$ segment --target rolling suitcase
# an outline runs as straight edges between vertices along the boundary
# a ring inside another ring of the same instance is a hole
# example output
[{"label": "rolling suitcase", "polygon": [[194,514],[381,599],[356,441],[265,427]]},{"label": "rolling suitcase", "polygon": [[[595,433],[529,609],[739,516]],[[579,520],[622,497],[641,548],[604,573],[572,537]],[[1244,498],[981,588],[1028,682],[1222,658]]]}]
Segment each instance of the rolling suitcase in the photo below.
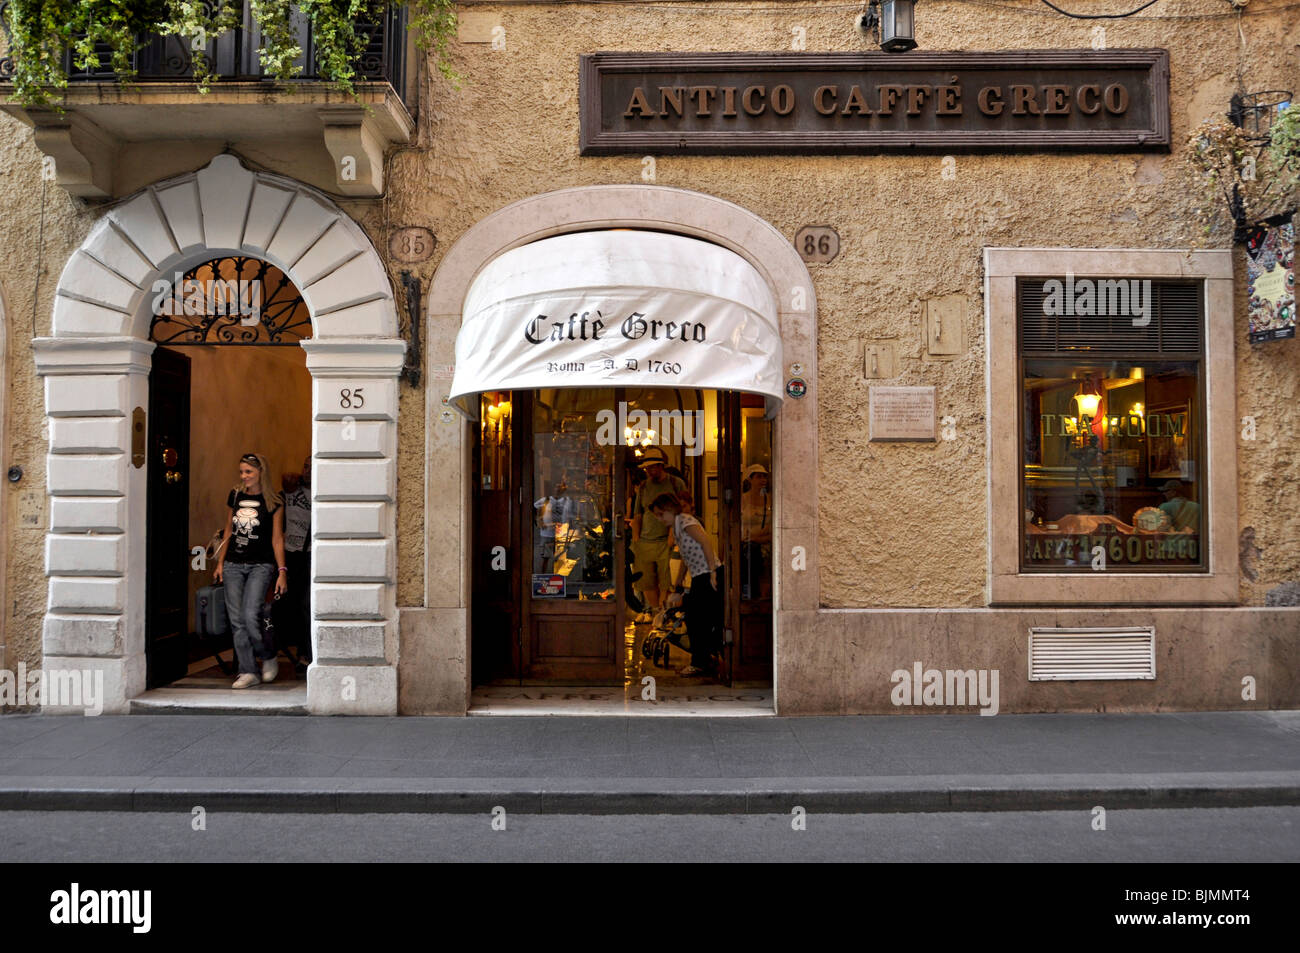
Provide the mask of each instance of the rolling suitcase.
[{"label": "rolling suitcase", "polygon": [[230,674],[234,671],[234,666],[225,662],[221,655],[222,649],[230,647],[230,636],[223,584],[203,586],[197,590],[195,596],[195,623],[196,635],[211,651],[223,673]]},{"label": "rolling suitcase", "polygon": [[195,593],[195,623],[197,634],[204,638],[212,638],[227,634],[229,630],[223,583],[201,587]]}]

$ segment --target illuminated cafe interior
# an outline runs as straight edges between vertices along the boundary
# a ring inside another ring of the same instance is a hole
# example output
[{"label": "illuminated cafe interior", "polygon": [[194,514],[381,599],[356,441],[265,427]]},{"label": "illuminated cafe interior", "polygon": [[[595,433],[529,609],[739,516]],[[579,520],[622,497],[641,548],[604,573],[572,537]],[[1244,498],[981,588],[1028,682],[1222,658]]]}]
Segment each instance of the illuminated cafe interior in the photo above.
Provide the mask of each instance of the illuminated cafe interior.
[{"label": "illuminated cafe interior", "polygon": [[1204,517],[1201,400],[1196,363],[1163,361],[1131,366],[1123,362],[1085,363],[1026,358],[1024,365],[1023,439],[1024,445],[1022,500],[1024,516],[1022,570],[1073,571],[1203,569],[1206,560],[1199,544]]}]

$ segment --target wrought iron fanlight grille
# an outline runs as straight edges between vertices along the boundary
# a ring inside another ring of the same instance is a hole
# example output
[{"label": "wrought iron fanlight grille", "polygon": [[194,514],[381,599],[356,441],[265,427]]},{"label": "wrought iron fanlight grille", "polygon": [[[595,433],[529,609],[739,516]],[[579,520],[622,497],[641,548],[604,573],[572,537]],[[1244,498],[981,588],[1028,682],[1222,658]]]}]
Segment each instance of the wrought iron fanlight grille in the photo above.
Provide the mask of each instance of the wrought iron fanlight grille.
[{"label": "wrought iron fanlight grille", "polygon": [[302,295],[282,271],[262,259],[240,256],[212,259],[155,286],[149,340],[169,346],[204,345],[291,346],[312,336],[310,316]]}]

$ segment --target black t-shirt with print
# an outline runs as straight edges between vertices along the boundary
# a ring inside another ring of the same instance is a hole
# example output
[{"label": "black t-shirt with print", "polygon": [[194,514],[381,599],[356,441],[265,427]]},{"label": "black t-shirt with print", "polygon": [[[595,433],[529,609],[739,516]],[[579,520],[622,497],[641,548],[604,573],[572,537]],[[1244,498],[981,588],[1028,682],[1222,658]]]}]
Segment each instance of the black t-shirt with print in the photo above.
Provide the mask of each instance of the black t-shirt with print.
[{"label": "black t-shirt with print", "polygon": [[276,563],[272,543],[274,510],[269,510],[263,494],[248,494],[241,491],[231,490],[226,506],[234,510],[233,533],[224,558],[228,561],[242,563]]}]

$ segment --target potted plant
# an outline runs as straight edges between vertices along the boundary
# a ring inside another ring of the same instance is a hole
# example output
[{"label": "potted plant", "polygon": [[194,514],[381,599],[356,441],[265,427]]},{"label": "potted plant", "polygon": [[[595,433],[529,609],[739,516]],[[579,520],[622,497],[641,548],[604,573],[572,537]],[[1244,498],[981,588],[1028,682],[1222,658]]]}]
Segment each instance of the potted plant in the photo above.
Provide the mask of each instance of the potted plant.
[{"label": "potted plant", "polygon": [[1294,208],[1300,193],[1300,105],[1281,102],[1274,107],[1276,114],[1266,126],[1266,132],[1232,121],[1226,116],[1205,120],[1188,137],[1185,160],[1192,177],[1199,185],[1205,201],[1198,213],[1202,233],[1206,238],[1227,220],[1233,225],[1233,241],[1242,242],[1249,226]]}]

